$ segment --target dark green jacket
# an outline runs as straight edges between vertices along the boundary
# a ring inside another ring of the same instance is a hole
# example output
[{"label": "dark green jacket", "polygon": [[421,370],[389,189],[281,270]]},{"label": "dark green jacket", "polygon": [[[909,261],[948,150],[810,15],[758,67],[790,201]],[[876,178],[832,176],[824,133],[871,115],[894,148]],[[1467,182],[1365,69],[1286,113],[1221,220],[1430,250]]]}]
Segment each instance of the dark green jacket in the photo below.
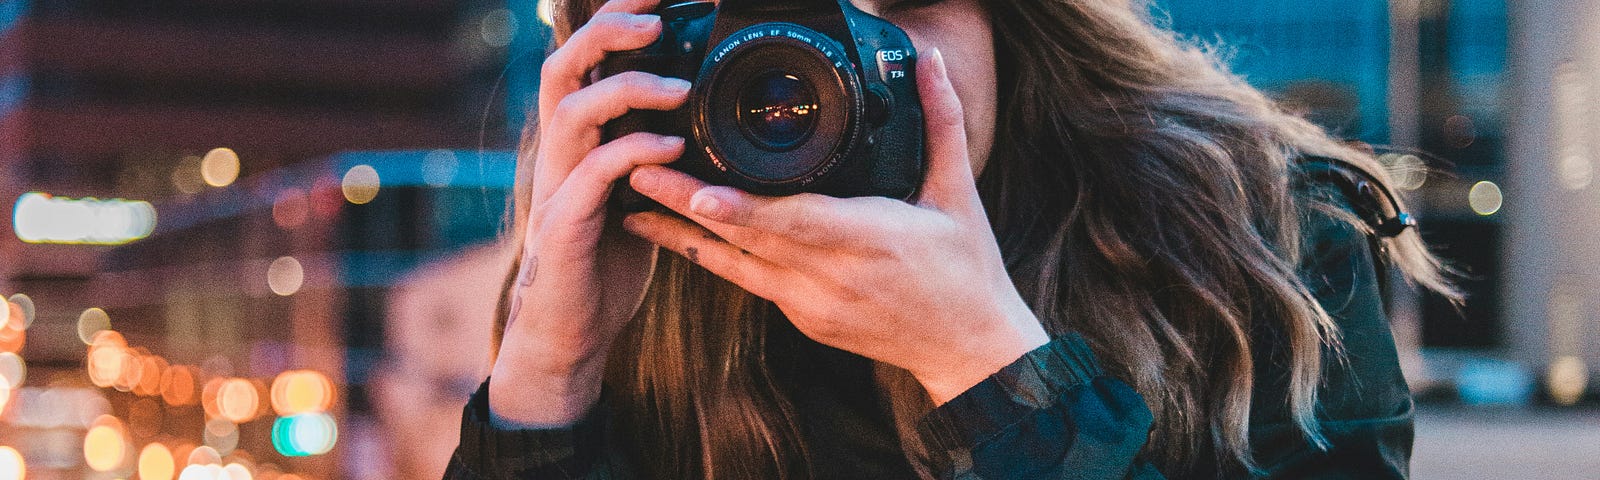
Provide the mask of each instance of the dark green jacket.
[{"label": "dark green jacket", "polygon": [[[1288,373],[1280,359],[1282,342],[1270,331],[1256,332],[1256,382],[1249,435],[1263,478],[1324,479],[1406,479],[1412,442],[1412,405],[1382,304],[1370,237],[1342,222],[1318,213],[1304,227],[1307,254],[1301,277],[1342,329],[1345,358],[1327,355],[1317,415],[1331,448],[1318,450],[1301,437],[1284,406]],[[1077,334],[1067,334],[1021,358],[920,420],[919,432],[934,449],[936,477],[943,479],[1167,479],[1138,455],[1149,438],[1152,418],[1141,395],[1102,370],[1089,346]],[[769,363],[801,415],[801,431],[810,450],[808,460],[818,478],[912,478],[882,400],[876,396],[869,360],[810,341],[779,320],[769,345]],[[446,479],[635,479],[621,452],[611,452],[602,411],[598,407],[572,428],[548,430],[499,429],[487,410],[487,380],[465,407],[460,445],[451,460]]]}]

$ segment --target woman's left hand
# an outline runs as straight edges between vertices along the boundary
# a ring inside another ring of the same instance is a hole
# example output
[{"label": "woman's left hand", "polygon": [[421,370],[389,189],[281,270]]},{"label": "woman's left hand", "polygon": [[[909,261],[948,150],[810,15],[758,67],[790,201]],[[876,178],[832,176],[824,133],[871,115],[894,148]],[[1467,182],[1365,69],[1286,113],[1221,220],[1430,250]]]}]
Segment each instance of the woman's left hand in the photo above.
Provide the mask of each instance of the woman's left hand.
[{"label": "woman's left hand", "polygon": [[941,55],[935,50],[920,61],[918,79],[926,120],[928,170],[924,185],[913,203],[879,197],[841,199],[812,193],[777,198],[758,196],[728,187],[710,186],[681,172],[653,165],[636,168],[629,182],[637,190],[693,221],[651,212],[630,215],[623,224],[631,232],[679,254],[756,295],[773,301],[802,333],[821,343],[908,370],[920,381],[937,404],[943,404],[1050,339],[1010,280],[977,192],[968,155],[961,105],[948,79]]}]

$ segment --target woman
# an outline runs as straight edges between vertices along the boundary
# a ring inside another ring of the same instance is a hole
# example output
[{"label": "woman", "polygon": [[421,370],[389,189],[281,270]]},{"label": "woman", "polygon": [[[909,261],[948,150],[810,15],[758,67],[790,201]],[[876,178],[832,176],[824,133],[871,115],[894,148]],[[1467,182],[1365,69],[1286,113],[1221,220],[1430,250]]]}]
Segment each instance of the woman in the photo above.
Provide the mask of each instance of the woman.
[{"label": "woman", "polygon": [[[1381,251],[1369,249],[1368,231],[1339,190],[1305,179],[1297,160],[1319,155],[1382,173],[1371,156],[1340,145],[1155,26],[1128,0],[854,0],[855,6],[904,27],[922,53],[916,73],[926,117],[929,170],[920,195],[908,203],[880,198],[839,199],[814,195],[766,198],[715,186],[660,166],[679,157],[684,140],[639,132],[602,145],[599,127],[629,109],[672,109],[684,102],[688,83],[633,72],[588,84],[583,79],[606,52],[643,47],[661,32],[654,0],[570,1],[556,8],[559,47],[544,64],[537,129],[523,142],[515,211],[521,256],[507,283],[503,330],[491,377],[469,403],[449,478],[1060,478],[1405,477],[1411,440],[1410,403],[1378,296],[1375,262],[1383,254],[1419,283],[1452,292],[1414,232],[1383,240]],[[615,220],[603,206],[613,181],[622,179],[682,217],[647,212]]]}]

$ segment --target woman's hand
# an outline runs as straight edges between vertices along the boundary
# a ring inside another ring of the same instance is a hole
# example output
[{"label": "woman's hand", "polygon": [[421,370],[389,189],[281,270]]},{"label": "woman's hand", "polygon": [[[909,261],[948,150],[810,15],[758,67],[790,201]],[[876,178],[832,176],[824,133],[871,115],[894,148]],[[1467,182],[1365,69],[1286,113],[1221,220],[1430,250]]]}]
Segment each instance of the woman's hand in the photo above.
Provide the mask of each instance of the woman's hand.
[{"label": "woman's hand", "polygon": [[678,159],[684,149],[684,139],[645,133],[632,134],[601,145],[601,126],[631,109],[669,110],[680,106],[688,96],[689,82],[637,72],[619,74],[585,86],[583,81],[608,52],[641,48],[658,39],[662,26],[658,16],[641,14],[652,11],[659,0],[615,0],[604,5],[590,21],[571,36],[543,65],[539,102],[538,137],[530,212],[525,224],[522,259],[516,284],[512,286],[510,315],[490,383],[490,408],[497,416],[517,423],[541,426],[567,425],[579,419],[598,398],[606,350],[639,306],[656,250],[653,245],[622,232],[607,215],[606,202],[613,184],[639,165],[659,165]]},{"label": "woman's hand", "polygon": [[925,110],[929,168],[925,182],[914,204],[880,197],[841,199],[810,193],[778,198],[756,196],[732,188],[709,186],[685,174],[664,167],[640,166],[629,178],[634,188],[694,222],[658,213],[629,215],[624,224],[629,231],[682,255],[755,294],[774,302],[801,332],[819,342],[908,370],[925,386],[937,404],[944,403],[1048,340],[1048,336],[1011,282],[979,198],[967,150],[961,106],[947,76],[941,56],[936,49],[919,62],[918,83]]}]

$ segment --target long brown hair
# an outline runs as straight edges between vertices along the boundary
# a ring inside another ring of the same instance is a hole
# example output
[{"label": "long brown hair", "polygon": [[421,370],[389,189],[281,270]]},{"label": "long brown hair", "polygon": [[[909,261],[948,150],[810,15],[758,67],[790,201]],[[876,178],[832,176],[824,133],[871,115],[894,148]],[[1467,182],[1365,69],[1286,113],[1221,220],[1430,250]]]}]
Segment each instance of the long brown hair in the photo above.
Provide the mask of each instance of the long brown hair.
[{"label": "long brown hair", "polygon": [[[1169,474],[1193,473],[1201,464],[1236,472],[1252,467],[1248,433],[1254,376],[1251,331],[1261,325],[1281,333],[1290,366],[1288,408],[1304,435],[1316,445],[1324,444],[1314,416],[1324,348],[1338,349],[1338,330],[1295,274],[1300,254],[1299,226],[1312,211],[1326,211],[1365,231],[1365,223],[1293,190],[1294,157],[1309,153],[1347,160],[1384,179],[1385,171],[1370,154],[1347,147],[1231,74],[1209,53],[1152,24],[1143,2],[1124,0],[985,0],[994,27],[1000,97],[996,141],[978,186],[1015,284],[1050,333],[1080,332],[1112,372],[1142,393],[1156,420],[1146,456]],[[624,434],[611,437],[649,478],[784,478],[809,476],[792,406],[781,395],[762,359],[766,323],[749,319],[779,314],[772,305],[665,251],[648,286],[644,304],[611,353],[605,380],[611,418]],[[926,453],[913,426],[932,406],[924,390],[901,369],[878,364],[879,387],[889,396],[907,459],[921,472]],[[1454,296],[1438,262],[1413,231],[1383,242],[1388,259],[1417,283]],[[562,42],[604,2],[597,0],[556,1],[556,38]],[[513,237],[528,213],[533,134],[525,131],[515,197]]]}]

